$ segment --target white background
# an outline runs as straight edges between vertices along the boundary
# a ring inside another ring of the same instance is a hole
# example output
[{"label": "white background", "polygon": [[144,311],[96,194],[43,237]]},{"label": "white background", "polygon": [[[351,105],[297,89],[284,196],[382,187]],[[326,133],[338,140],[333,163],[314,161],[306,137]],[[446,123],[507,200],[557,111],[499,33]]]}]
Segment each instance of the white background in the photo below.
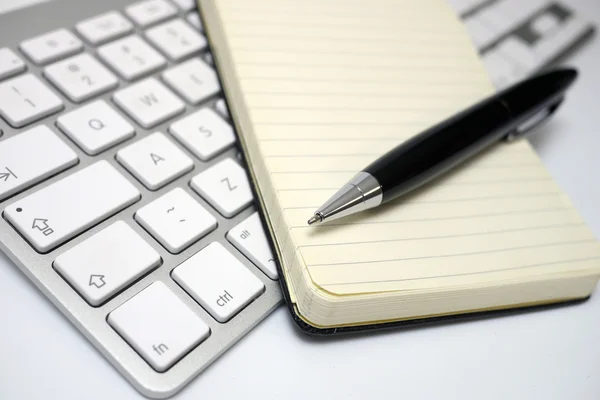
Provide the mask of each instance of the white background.
[{"label": "white background", "polygon": [[[358,336],[329,339],[310,338],[297,330],[282,306],[179,394],[175,399],[304,399],[308,398],[397,399],[561,399],[600,400],[600,292],[598,288],[590,300],[582,304],[477,321],[391,331]],[[0,399],[135,399],[142,398],[4,255],[0,252]],[[568,194],[597,237],[600,233],[600,40],[596,37],[568,60],[580,69],[580,78],[557,115],[531,139],[553,176]],[[565,0],[600,27],[600,2],[596,0]],[[0,0],[0,12],[35,0]]]}]

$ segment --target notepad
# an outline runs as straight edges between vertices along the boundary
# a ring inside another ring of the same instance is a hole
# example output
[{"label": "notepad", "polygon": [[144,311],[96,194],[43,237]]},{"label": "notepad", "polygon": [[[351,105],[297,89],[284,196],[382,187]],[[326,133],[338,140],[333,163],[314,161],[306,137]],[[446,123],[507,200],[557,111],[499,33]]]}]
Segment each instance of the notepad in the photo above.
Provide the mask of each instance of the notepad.
[{"label": "notepad", "polygon": [[495,92],[463,26],[443,0],[253,0],[199,0],[233,119],[241,140],[259,200],[280,259],[284,282],[293,311],[308,325],[319,328],[358,326],[565,301],[589,296],[600,275],[600,244],[553,179],[527,141],[498,145],[418,191],[373,210],[318,226],[307,226],[307,218],[342,185],[365,166],[397,144]]}]

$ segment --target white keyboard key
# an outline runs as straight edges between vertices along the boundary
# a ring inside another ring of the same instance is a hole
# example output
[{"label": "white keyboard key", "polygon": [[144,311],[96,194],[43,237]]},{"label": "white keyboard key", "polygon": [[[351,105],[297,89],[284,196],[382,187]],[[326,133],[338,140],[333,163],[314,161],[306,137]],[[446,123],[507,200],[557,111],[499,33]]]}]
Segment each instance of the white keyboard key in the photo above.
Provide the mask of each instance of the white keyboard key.
[{"label": "white keyboard key", "polygon": [[202,22],[198,13],[197,12],[193,12],[189,14],[186,17],[187,22],[195,28],[200,31],[203,31],[204,29]]},{"label": "white keyboard key", "polygon": [[116,104],[124,110],[128,115],[145,128],[150,128],[159,124],[184,111],[185,107],[183,102],[162,84],[158,82],[155,78],[149,78],[145,80],[121,90],[115,93],[113,98]]},{"label": "white keyboard key", "polygon": [[121,306],[108,315],[108,322],[130,346],[148,362],[152,368],[159,372],[166,371],[186,354],[209,336],[210,328],[172,292],[161,282],[155,282]]},{"label": "white keyboard key", "polygon": [[453,8],[459,15],[471,10],[475,7],[484,2],[486,0],[448,0],[448,1],[451,5]]},{"label": "white keyboard key", "polygon": [[119,37],[131,32],[134,29],[132,23],[119,13],[115,11],[111,11],[85,20],[80,22],[76,25],[76,30],[89,42],[94,45],[98,45]]},{"label": "white keyboard key", "polygon": [[55,174],[76,164],[78,160],[77,154],[46,126],[41,125],[0,142],[0,201]]},{"label": "white keyboard key", "polygon": [[217,227],[217,220],[184,190],[180,188],[176,188],[136,212],[135,219],[158,241],[171,253],[179,253]]},{"label": "white keyboard key", "polygon": [[560,27],[561,23],[557,16],[550,14],[546,13],[541,15],[534,19],[531,23],[531,27],[538,35],[542,36],[546,36],[550,34],[554,30]]},{"label": "white keyboard key", "polygon": [[224,99],[218,99],[215,104],[216,110],[225,118],[229,119],[231,117],[230,116],[228,108]]},{"label": "white keyboard key", "polygon": [[44,69],[44,75],[70,99],[74,102],[81,102],[114,88],[118,85],[118,79],[105,67],[88,54],[81,54],[56,63],[49,66]]},{"label": "white keyboard key", "polygon": [[569,18],[566,22],[562,24],[560,28],[555,30],[552,35],[541,40],[535,44],[535,48],[534,50],[542,62],[549,62],[553,57],[566,49],[570,43],[583,35],[588,29],[586,22],[578,18]]},{"label": "white keyboard key", "polygon": [[177,8],[169,2],[165,0],[144,0],[128,6],[125,10],[126,14],[140,26],[145,27],[171,17],[177,13]]},{"label": "white keyboard key", "polygon": [[275,261],[268,242],[261,222],[257,211],[249,217],[229,231],[226,236],[229,241],[241,252],[247,257],[270,278],[274,280],[278,278],[278,274]]},{"label": "white keyboard key", "polygon": [[173,61],[179,61],[192,55],[207,47],[207,42],[203,35],[199,33],[182,20],[177,19],[175,20],[166,22],[150,29],[146,31],[146,37],[164,54]]},{"label": "white keyboard key", "polygon": [[[494,32],[493,38],[494,40],[506,34],[515,29],[524,22],[531,17],[542,8],[547,7],[547,0],[529,0],[525,1],[519,0],[505,0],[494,2],[486,7],[474,17],[480,21],[482,25],[487,27]],[[482,40],[482,44],[480,48],[491,44],[492,40]]]},{"label": "white keyboard key", "polygon": [[487,25],[481,22],[479,18],[475,17],[470,17],[464,21],[464,23],[472,40],[476,48],[481,49],[492,43],[497,37],[494,31]]},{"label": "white keyboard key", "polygon": [[112,166],[106,161],[100,161],[90,166],[76,172],[42,189],[7,206],[4,212],[4,216],[37,251],[43,253],[47,252],[139,200],[140,192]]},{"label": "white keyboard key", "polygon": [[208,52],[203,55],[203,60],[209,65],[214,67],[214,59],[212,53]]},{"label": "white keyboard key", "polygon": [[25,70],[26,66],[22,59],[15,54],[11,49],[7,48],[0,48],[0,79],[3,79],[9,77]]},{"label": "white keyboard key", "polygon": [[205,63],[198,59],[192,59],[169,69],[162,74],[164,81],[188,102],[195,105],[220,92],[221,88],[215,71]]},{"label": "white keyboard key", "polygon": [[83,44],[78,38],[69,31],[65,29],[60,29],[26,40],[21,43],[20,48],[34,63],[42,65],[79,52],[83,49]]},{"label": "white keyboard key", "polygon": [[206,161],[220,153],[234,144],[236,139],[231,126],[220,117],[213,110],[205,108],[183,118],[171,125],[169,131],[188,149],[195,155],[202,160]]},{"label": "white keyboard key", "polygon": [[126,80],[133,80],[145,75],[149,74],[161,68],[166,64],[166,60],[155,50],[138,36],[132,35],[104,45],[98,48],[98,55],[113,69]]},{"label": "white keyboard key", "polygon": [[539,63],[539,60],[537,56],[532,50],[532,48],[521,40],[514,37],[509,37],[493,48],[505,57],[505,58],[516,61],[519,65],[528,70],[534,70]]},{"label": "white keyboard key", "polygon": [[160,265],[161,261],[160,255],[130,227],[124,221],[118,221],[57,257],[53,265],[57,271],[91,306],[100,306],[149,271]]},{"label": "white keyboard key", "polygon": [[63,108],[63,103],[59,97],[35,76],[32,74],[25,74],[0,83],[0,115],[9,122],[8,123],[14,127],[21,127],[59,111]]},{"label": "white keyboard key", "polygon": [[192,179],[191,184],[192,188],[212,205],[222,214],[228,218],[232,217],[246,207],[252,202],[253,198],[248,179],[245,171],[241,166],[231,159],[227,158],[198,175]]},{"label": "white keyboard key", "polygon": [[264,284],[257,278],[238,260],[219,243],[214,242],[209,245],[174,269],[172,273],[173,279],[180,285],[219,322],[226,322],[239,312],[258,296],[264,292]]},{"label": "white keyboard key", "polygon": [[182,11],[186,12],[196,8],[196,4],[194,0],[172,0]]},{"label": "white keyboard key", "polygon": [[99,100],[62,115],[57,120],[57,126],[72,140],[89,155],[96,155],[105,150],[125,140],[134,136],[134,127],[123,117],[109,106],[108,106],[104,100]]},{"label": "white keyboard key", "polygon": [[117,154],[117,160],[150,190],[156,190],[191,170],[194,165],[192,159],[188,156],[160,132],[156,132],[121,150]]}]

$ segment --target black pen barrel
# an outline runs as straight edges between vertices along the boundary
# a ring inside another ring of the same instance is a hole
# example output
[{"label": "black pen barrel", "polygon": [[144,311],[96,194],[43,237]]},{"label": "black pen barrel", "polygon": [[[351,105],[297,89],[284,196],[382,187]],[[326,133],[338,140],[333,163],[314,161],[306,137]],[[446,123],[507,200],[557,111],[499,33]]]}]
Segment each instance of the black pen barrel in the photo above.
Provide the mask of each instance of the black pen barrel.
[{"label": "black pen barrel", "polygon": [[575,70],[559,70],[541,75],[489,98],[405,141],[368,166],[364,171],[376,178],[383,190],[383,202],[391,200],[417,188],[444,173],[507,136],[513,130],[520,124],[561,97],[568,86],[575,80],[576,74]]}]

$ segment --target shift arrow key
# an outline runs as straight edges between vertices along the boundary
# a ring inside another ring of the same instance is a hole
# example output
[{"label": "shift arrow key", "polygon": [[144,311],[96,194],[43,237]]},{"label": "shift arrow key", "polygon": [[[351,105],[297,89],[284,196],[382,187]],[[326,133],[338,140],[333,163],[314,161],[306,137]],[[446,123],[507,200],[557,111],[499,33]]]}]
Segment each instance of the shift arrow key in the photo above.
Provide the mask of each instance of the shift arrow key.
[{"label": "shift arrow key", "polygon": [[109,163],[103,160],[76,172],[19,200],[7,206],[4,211],[4,216],[21,235],[40,253],[46,253],[139,200],[141,195],[138,190]]}]

